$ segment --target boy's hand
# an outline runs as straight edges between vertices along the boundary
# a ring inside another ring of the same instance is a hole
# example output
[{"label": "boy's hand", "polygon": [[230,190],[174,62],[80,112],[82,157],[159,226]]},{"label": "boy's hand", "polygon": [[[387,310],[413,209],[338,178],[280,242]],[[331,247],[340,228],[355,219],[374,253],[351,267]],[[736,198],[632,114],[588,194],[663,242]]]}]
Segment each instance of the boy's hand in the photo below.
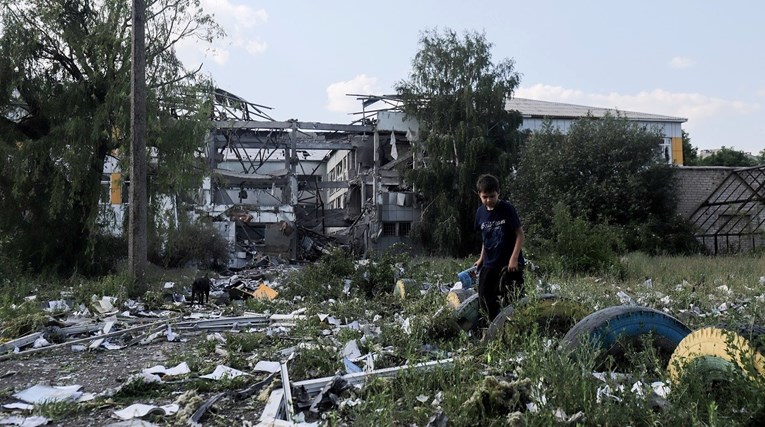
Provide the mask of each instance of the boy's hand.
[{"label": "boy's hand", "polygon": [[518,260],[516,259],[511,258],[508,264],[508,271],[517,271],[518,269]]}]

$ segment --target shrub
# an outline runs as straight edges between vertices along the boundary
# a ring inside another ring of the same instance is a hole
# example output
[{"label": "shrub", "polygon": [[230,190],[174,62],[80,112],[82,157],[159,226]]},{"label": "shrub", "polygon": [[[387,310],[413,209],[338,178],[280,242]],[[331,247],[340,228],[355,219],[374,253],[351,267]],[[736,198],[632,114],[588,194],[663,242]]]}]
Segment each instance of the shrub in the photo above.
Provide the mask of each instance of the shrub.
[{"label": "shrub", "polygon": [[590,224],[582,218],[573,218],[568,209],[563,203],[558,203],[554,209],[552,225],[552,240],[542,242],[546,256],[540,263],[560,273],[587,273],[606,272],[619,266],[617,252],[621,244],[617,231],[612,227],[606,224]]},{"label": "shrub", "polygon": [[167,230],[164,242],[161,242],[162,237],[158,237],[150,244],[149,257],[150,261],[168,268],[175,268],[182,267],[195,263],[204,268],[217,269],[227,266],[229,258],[229,245],[226,239],[218,233],[212,224],[204,222],[193,222],[189,223],[180,223],[177,227]]}]

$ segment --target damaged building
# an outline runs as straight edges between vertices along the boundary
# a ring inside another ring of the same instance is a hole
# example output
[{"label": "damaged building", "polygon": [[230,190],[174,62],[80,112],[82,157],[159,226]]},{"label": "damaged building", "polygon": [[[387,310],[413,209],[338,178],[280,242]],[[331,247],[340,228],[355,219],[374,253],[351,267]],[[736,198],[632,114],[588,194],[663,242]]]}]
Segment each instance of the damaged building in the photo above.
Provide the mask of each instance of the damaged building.
[{"label": "damaged building", "polygon": [[[362,113],[360,119],[350,124],[274,120],[266,113],[267,107],[248,102],[233,94],[217,89],[214,94],[214,110],[211,118],[212,126],[205,145],[205,161],[211,173],[204,180],[195,202],[194,212],[197,217],[211,219],[216,228],[232,245],[230,268],[243,268],[262,256],[277,256],[284,259],[312,259],[338,245],[349,247],[361,256],[372,249],[383,249],[397,242],[408,241],[408,233],[421,215],[413,191],[403,183],[401,167],[412,167],[411,142],[417,135],[417,126],[394,108]],[[121,224],[126,211],[124,186],[118,166],[115,162],[107,165],[102,183],[109,191],[105,207],[116,220],[113,224]],[[383,99],[379,97],[368,97],[361,100],[364,107]],[[167,200],[169,215],[178,215],[178,209],[172,201]]]}]

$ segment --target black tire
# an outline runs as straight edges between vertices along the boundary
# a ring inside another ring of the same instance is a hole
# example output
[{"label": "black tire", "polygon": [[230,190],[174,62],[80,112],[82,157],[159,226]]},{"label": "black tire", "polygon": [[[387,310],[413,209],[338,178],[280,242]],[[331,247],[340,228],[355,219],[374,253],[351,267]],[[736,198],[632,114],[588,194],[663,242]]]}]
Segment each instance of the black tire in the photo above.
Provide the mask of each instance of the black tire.
[{"label": "black tire", "polygon": [[524,297],[515,304],[506,307],[493,319],[484,337],[485,341],[493,340],[501,337],[503,333],[511,334],[521,332],[529,327],[537,326],[539,330],[544,332],[550,336],[562,336],[573,327],[576,323],[587,315],[587,311],[579,302],[552,294],[544,294],[535,296]]},{"label": "black tire", "polygon": [[635,306],[613,306],[598,311],[587,316],[572,327],[563,339],[564,346],[569,350],[573,350],[586,341],[603,350],[601,363],[610,358],[619,367],[623,367],[627,362],[627,355],[629,351],[640,351],[645,349],[646,339],[652,338],[648,344],[653,348],[663,363],[667,364],[676,347],[691,331],[687,326],[672,316],[651,308]]}]

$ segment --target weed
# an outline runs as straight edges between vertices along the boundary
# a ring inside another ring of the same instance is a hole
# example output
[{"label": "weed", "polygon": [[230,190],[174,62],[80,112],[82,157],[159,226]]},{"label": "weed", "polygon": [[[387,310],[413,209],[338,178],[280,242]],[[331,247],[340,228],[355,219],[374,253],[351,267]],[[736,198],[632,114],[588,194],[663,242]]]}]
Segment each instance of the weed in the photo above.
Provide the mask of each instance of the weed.
[{"label": "weed", "polygon": [[54,421],[66,419],[66,418],[75,414],[80,411],[80,404],[74,401],[47,401],[34,406],[34,412],[35,414],[43,416]]}]

